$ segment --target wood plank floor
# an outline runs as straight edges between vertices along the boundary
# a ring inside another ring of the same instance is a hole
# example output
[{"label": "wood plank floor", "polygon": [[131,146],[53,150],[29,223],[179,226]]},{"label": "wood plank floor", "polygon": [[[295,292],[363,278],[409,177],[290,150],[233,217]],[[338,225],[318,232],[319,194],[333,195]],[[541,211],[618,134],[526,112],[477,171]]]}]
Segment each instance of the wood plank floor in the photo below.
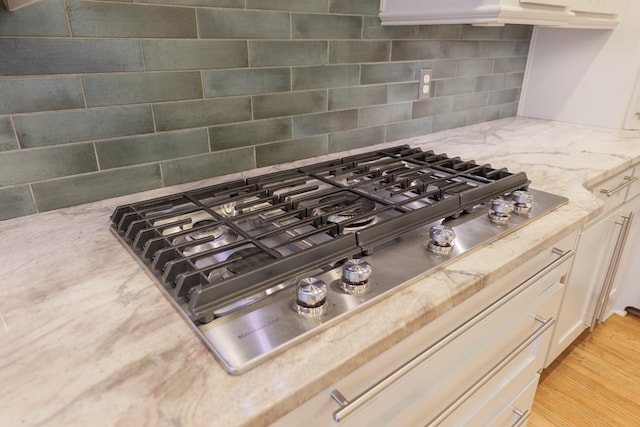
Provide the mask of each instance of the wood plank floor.
[{"label": "wood plank floor", "polygon": [[574,426],[584,427],[599,426],[640,426],[640,318],[633,316],[621,317],[613,314],[604,324],[600,325],[591,333],[585,332],[560,356],[542,373],[528,425],[529,427]]}]

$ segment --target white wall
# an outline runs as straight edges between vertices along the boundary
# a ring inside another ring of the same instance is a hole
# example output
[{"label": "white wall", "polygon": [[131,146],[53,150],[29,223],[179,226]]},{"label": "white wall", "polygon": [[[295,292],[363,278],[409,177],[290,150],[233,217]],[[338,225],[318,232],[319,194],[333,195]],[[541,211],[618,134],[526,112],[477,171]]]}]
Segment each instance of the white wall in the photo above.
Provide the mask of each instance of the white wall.
[{"label": "white wall", "polygon": [[629,0],[625,12],[620,17],[620,24],[612,31],[536,27],[533,34],[518,115],[612,128],[622,128],[632,99],[640,66],[640,0]]}]

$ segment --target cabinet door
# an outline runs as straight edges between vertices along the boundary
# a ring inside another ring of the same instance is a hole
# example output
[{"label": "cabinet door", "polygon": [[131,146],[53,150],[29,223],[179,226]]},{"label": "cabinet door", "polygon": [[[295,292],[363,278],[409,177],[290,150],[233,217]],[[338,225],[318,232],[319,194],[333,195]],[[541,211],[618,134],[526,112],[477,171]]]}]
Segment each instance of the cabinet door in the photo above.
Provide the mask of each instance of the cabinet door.
[{"label": "cabinet door", "polygon": [[640,309],[640,201],[640,197],[637,197],[625,206],[625,210],[632,214],[632,219],[630,225],[627,239],[618,268],[618,272],[614,285],[615,298],[611,308],[604,315],[608,315],[614,312],[623,314],[625,308],[631,306]]},{"label": "cabinet door", "polygon": [[636,83],[632,98],[624,121],[623,128],[628,129],[640,129],[640,77]]},{"label": "cabinet door", "polygon": [[572,0],[570,6],[570,8],[575,11],[591,13],[615,15],[621,13],[625,5],[625,0]]},{"label": "cabinet door", "polygon": [[509,24],[546,25],[567,25],[573,15],[567,7],[571,0],[461,0],[453,1],[431,0],[380,0],[380,17],[382,25],[451,24],[459,23],[500,25]]},{"label": "cabinet door", "polygon": [[564,7],[569,6],[570,2],[570,0],[520,0],[520,3],[529,3],[543,5],[555,6]]},{"label": "cabinet door", "polygon": [[620,215],[618,209],[616,211],[590,228],[582,232],[565,292],[555,331],[554,337],[547,360],[547,366],[583,332],[585,328],[594,321],[593,317],[612,257],[620,229],[619,221]]}]

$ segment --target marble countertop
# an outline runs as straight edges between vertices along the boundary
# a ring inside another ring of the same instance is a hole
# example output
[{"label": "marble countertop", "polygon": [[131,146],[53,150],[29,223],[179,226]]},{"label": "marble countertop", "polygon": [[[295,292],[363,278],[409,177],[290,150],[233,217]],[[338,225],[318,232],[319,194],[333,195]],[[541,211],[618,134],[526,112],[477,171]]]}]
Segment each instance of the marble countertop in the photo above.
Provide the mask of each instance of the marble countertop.
[{"label": "marble countertop", "polygon": [[[445,269],[405,287],[384,301],[353,316],[351,320],[329,329],[240,376],[227,375],[138,264],[109,231],[109,217],[115,206],[267,171],[261,170],[182,185],[0,222],[0,425],[94,426],[165,425],[204,426],[267,425],[433,319],[532,254],[557,241],[597,215],[603,205],[584,188],[640,162],[640,132],[601,129],[523,118],[511,118],[414,138],[386,145],[408,144],[527,173],[534,188],[567,196],[571,202],[500,241],[455,261]],[[299,165],[347,155],[342,153],[295,164]],[[377,146],[349,152],[369,151]]]}]

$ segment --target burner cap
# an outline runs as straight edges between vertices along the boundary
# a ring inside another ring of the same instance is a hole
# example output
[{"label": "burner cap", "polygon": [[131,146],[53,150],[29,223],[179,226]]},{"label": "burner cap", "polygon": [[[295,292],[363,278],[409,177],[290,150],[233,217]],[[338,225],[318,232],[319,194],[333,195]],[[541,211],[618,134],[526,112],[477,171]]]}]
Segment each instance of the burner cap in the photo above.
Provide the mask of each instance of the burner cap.
[{"label": "burner cap", "polygon": [[[217,239],[223,235],[228,228],[221,226],[216,226],[216,221],[212,220],[204,220],[193,224],[192,228],[195,230],[185,236],[186,241],[191,241],[205,238],[210,237]],[[208,225],[213,225],[210,227],[206,226]],[[201,227],[207,227],[208,228],[199,228]]]},{"label": "burner cap", "polygon": [[[185,256],[189,256],[209,250],[218,248],[238,240],[238,234],[233,230],[226,226],[218,224],[214,221],[209,220],[205,220],[195,223],[193,228],[203,226],[203,228],[194,229],[189,233],[174,239],[173,243],[177,245],[185,243],[194,242],[194,244],[186,247],[182,250]],[[210,223],[215,225],[208,227],[206,226]]]},{"label": "burner cap", "polygon": [[[316,214],[328,214],[327,221],[334,223],[341,223],[371,212],[375,211],[375,204],[373,201],[355,194],[347,194],[341,193],[321,198],[317,203],[322,206],[316,209]],[[349,225],[353,227],[367,225],[375,219],[375,216],[367,216],[354,223]]]},{"label": "burner cap", "polygon": [[221,205],[217,206],[213,208],[214,212],[215,212],[224,218],[230,218],[235,216],[239,213],[236,209],[236,203],[232,201],[232,202],[225,203]]}]

